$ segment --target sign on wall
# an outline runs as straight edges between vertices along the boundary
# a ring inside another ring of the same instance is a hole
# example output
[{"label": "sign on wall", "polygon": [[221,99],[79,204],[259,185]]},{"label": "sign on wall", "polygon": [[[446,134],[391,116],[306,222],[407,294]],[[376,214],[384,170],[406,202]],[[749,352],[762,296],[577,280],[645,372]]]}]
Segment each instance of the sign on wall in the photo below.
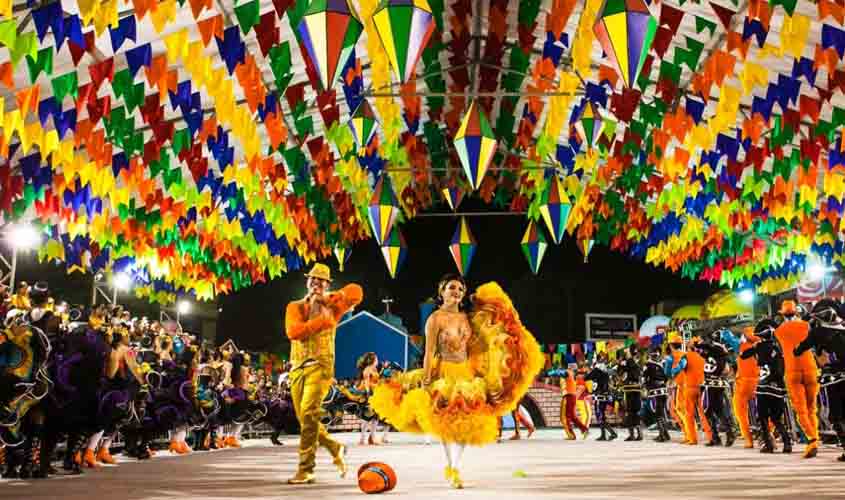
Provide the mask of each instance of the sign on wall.
[{"label": "sign on wall", "polygon": [[586,321],[586,337],[588,341],[624,340],[632,337],[637,330],[637,320],[636,315],[614,314],[605,314],[589,313],[585,315]]}]

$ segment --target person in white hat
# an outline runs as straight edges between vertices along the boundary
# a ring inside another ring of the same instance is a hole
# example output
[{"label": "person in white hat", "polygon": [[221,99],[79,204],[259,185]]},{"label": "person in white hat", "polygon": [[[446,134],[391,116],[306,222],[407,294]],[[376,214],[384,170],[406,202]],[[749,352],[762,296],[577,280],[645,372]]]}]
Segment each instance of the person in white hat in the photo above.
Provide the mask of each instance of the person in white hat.
[{"label": "person in white hat", "polygon": [[317,263],[307,275],[307,294],[303,299],[292,302],[286,308],[285,325],[286,333],[291,342],[289,386],[295,411],[301,427],[298,472],[288,480],[288,484],[310,484],[315,482],[314,472],[317,447],[322,446],[329,450],[342,478],[346,475],[345,446],[332,439],[320,422],[321,404],[329,389],[334,375],[334,349],[337,322],[346,312],[361,302],[364,292],[358,284],[351,284],[334,293],[329,293],[331,273],[327,265]]}]

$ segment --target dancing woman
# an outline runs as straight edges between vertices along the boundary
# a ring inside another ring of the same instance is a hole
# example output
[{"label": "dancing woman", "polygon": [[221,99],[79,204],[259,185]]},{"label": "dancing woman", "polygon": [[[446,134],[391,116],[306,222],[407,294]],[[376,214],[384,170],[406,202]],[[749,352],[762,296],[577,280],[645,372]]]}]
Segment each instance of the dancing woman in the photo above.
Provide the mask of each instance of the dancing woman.
[{"label": "dancing woman", "polygon": [[438,437],[443,444],[446,460],[445,477],[455,489],[464,487],[460,472],[463,451],[468,444],[478,446],[497,441],[498,417],[515,409],[543,365],[544,360],[535,339],[523,326],[507,295],[494,282],[481,286],[472,298],[474,309],[469,315],[465,310],[466,284],[459,275],[447,275],[440,282],[438,288],[439,308],[428,318],[426,326],[426,347],[423,368],[394,376],[376,386],[370,403],[376,412],[400,431],[420,433]]}]

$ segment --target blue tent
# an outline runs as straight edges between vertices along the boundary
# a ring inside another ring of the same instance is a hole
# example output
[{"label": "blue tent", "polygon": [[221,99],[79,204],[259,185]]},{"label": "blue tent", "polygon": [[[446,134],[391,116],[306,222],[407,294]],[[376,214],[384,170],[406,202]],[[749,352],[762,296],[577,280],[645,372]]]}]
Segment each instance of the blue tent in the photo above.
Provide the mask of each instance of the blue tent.
[{"label": "blue tent", "polygon": [[337,379],[355,378],[357,374],[356,362],[364,353],[372,351],[376,353],[380,362],[391,361],[396,363],[405,369],[413,362],[414,357],[419,355],[416,348],[411,344],[404,328],[393,324],[366,311],[362,311],[343,319],[337,328],[335,351],[336,355],[335,366],[335,375]]}]

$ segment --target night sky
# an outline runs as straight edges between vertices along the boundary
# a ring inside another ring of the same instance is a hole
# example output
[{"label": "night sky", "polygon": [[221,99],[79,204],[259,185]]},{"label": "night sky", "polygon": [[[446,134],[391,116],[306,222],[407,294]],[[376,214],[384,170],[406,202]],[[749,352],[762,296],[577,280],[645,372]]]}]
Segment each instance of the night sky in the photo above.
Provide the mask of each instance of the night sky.
[{"label": "night sky", "polygon": [[[662,300],[677,299],[700,303],[718,288],[702,282],[691,281],[631,259],[596,244],[586,265],[573,239],[567,235],[560,246],[550,245],[537,277],[532,275],[520,249],[520,242],[527,223],[524,216],[468,217],[469,225],[479,244],[468,277],[470,289],[490,280],[496,280],[511,297],[528,329],[543,343],[563,343],[585,339],[584,313],[638,313],[640,322],[649,316],[649,306]],[[396,280],[391,280],[375,240],[358,243],[354,248],[344,274],[335,277],[334,288],[349,282],[362,284],[365,294],[363,308],[376,314],[384,312],[383,297],[392,297],[391,313],[400,315],[411,334],[419,334],[419,303],[434,294],[438,280],[444,273],[455,272],[456,268],[447,249],[458,222],[456,217],[419,217],[401,226],[409,248],[408,256]],[[218,342],[231,337],[242,347],[257,350],[284,350],[283,313],[286,304],[305,295],[303,272],[294,272],[289,276],[220,298],[222,309],[218,322]],[[332,257],[328,263],[337,274],[337,261]]]}]

